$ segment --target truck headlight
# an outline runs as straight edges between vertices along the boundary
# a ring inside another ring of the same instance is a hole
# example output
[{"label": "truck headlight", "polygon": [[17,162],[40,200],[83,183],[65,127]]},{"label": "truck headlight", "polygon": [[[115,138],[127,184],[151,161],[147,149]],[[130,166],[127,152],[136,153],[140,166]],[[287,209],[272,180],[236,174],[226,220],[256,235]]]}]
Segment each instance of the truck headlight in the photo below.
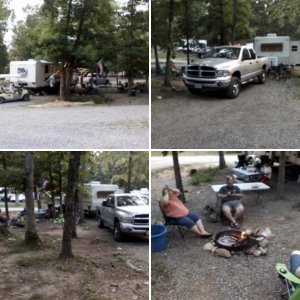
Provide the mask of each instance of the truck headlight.
[{"label": "truck headlight", "polygon": [[125,223],[133,223],[133,219],[134,221],[133,217],[127,216],[123,216],[121,219],[122,222]]},{"label": "truck headlight", "polygon": [[217,76],[220,77],[226,77],[230,75],[230,71],[226,70],[218,70],[217,72]]}]

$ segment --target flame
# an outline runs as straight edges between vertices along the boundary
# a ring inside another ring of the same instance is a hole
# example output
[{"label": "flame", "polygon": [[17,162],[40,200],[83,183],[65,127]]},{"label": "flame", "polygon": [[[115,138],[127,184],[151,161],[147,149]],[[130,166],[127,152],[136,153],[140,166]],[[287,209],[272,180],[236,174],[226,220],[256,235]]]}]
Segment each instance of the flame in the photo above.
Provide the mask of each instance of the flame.
[{"label": "flame", "polygon": [[247,233],[243,231],[241,233],[241,238],[244,239],[247,237]]}]

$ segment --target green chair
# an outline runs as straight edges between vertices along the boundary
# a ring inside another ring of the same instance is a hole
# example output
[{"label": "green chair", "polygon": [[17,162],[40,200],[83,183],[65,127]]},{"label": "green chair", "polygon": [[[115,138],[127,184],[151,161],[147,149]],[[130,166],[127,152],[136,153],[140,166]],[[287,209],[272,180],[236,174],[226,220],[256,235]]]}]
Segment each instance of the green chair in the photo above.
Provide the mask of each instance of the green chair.
[{"label": "green chair", "polygon": [[276,269],[280,276],[283,280],[285,283],[287,291],[281,296],[288,295],[288,300],[299,300],[300,298],[300,278],[297,277],[288,270],[285,264],[281,263],[277,263],[276,265]]}]

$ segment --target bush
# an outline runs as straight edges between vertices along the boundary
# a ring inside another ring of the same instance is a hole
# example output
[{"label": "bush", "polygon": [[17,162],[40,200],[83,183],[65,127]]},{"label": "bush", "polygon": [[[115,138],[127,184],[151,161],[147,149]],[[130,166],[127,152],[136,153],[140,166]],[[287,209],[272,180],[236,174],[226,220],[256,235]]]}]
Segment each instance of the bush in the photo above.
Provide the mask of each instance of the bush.
[{"label": "bush", "polygon": [[202,169],[198,170],[192,174],[191,175],[192,184],[195,185],[197,185],[202,182],[209,183],[207,182],[212,182],[219,171],[219,168],[210,168],[206,169]]}]

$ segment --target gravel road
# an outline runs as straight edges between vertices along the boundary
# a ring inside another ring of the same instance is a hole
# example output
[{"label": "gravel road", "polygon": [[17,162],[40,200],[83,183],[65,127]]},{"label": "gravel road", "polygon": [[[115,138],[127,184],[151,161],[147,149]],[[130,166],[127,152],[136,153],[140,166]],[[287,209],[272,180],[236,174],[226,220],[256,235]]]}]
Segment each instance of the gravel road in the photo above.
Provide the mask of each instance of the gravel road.
[{"label": "gravel road", "polygon": [[152,149],[244,149],[277,148],[300,148],[300,133],[299,129],[300,123],[300,79],[295,77],[285,81],[267,80],[264,85],[253,83],[243,86],[239,97],[235,99],[226,99],[221,92],[204,92],[199,95],[193,95],[188,92],[179,79],[173,81],[176,90],[171,92],[156,86],[152,87],[152,105],[151,109],[152,121]]},{"label": "gravel road", "polygon": [[[276,273],[275,266],[278,261],[289,265],[289,256],[292,250],[299,249],[300,241],[298,230],[300,223],[300,212],[292,208],[295,203],[299,203],[299,193],[300,185],[295,182],[287,181],[286,186],[285,200],[276,201],[276,174],[274,174],[270,190],[264,194],[264,208],[256,202],[254,193],[245,194],[243,200],[246,210],[244,219],[243,228],[253,228],[257,226],[261,228],[270,228],[274,236],[270,241],[267,255],[258,257],[248,256],[243,253],[239,253],[227,259],[216,256],[202,249],[207,241],[198,238],[186,231],[185,236],[185,241],[183,242],[176,228],[169,228],[167,235],[167,250],[151,254],[152,292],[152,299],[179,299],[204,300],[208,299],[221,300],[227,299],[236,300],[269,300],[280,299],[280,295],[283,290],[283,285]],[[223,184],[226,177],[231,171],[227,170],[222,171],[212,183],[204,183],[197,186],[192,186],[188,175],[191,168],[200,168],[199,164],[182,168],[184,187],[188,192],[186,196],[189,209],[198,213],[203,216],[204,224],[210,232],[216,233],[225,228],[219,223],[209,223],[202,211],[206,204],[215,204],[215,196],[211,189],[211,184]],[[167,169],[152,173],[152,223],[163,221],[157,200],[160,196],[160,191],[164,185],[174,186],[175,182],[173,169]]]},{"label": "gravel road", "polygon": [[2,104],[0,110],[0,119],[1,129],[0,131],[1,149],[148,149],[149,141],[149,128],[148,124],[149,116],[149,108],[147,104],[147,100],[143,101],[133,98],[128,98],[124,99],[123,103],[108,105],[95,105],[61,104],[54,101],[55,97],[41,97],[33,96],[31,102],[14,102]]}]

